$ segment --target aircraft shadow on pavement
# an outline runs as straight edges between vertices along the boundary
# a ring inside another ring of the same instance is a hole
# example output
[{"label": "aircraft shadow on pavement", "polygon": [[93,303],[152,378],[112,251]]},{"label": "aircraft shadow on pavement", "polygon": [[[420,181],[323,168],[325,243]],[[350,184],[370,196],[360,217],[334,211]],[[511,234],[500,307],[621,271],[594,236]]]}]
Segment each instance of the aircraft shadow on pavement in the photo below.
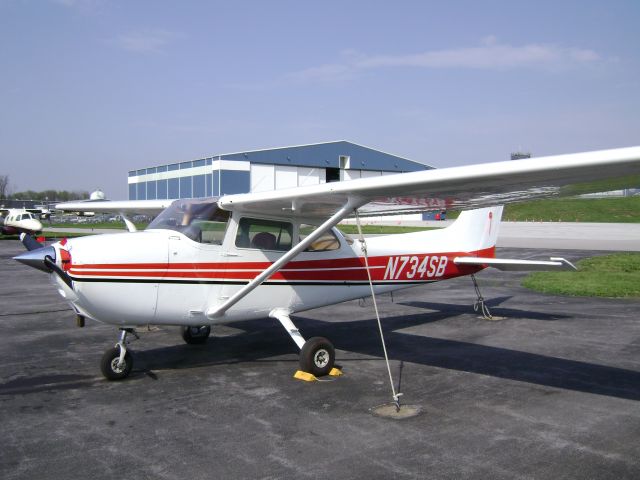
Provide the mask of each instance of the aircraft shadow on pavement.
[{"label": "aircraft shadow on pavement", "polygon": [[[503,348],[476,344],[463,341],[436,338],[400,332],[398,330],[438,321],[459,314],[455,306],[447,305],[448,310],[383,318],[383,328],[391,360],[484,375],[545,386],[640,401],[640,372],[636,371]],[[191,368],[203,366],[227,365],[248,362],[274,362],[289,361],[297,365],[297,355],[290,359],[274,358],[298,353],[295,346],[276,321],[271,324],[266,320],[254,320],[233,324],[246,333],[211,339],[203,346],[180,345],[137,351],[135,373],[155,377],[153,370]],[[383,357],[375,318],[341,322],[329,322],[296,316],[294,321],[305,337],[322,336],[329,338],[337,349],[379,358]],[[521,317],[548,320],[562,317],[557,315],[521,313]],[[420,302],[432,308],[439,304]],[[336,363],[341,364],[339,352]]]},{"label": "aircraft shadow on pavement", "polygon": [[[554,314],[512,308],[500,306],[505,302],[511,299],[513,296],[504,296],[485,300],[485,304],[490,308],[493,315],[510,319],[523,319],[532,320],[553,321],[568,318],[570,318],[570,315]],[[401,305],[414,307],[437,311],[445,313],[447,317],[461,314],[468,314],[472,308],[469,304],[456,304],[420,301],[410,301],[408,302],[396,302]]]}]

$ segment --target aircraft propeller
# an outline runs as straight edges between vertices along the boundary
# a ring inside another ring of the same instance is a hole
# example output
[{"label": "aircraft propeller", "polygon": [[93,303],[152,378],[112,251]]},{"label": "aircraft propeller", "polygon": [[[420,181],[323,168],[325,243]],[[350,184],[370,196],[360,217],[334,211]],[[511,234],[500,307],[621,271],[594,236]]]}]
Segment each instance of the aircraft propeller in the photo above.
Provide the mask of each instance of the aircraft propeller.
[{"label": "aircraft propeller", "polygon": [[73,289],[73,283],[71,278],[61,267],[56,264],[56,249],[52,246],[43,246],[27,233],[21,236],[22,243],[28,251],[15,257],[14,260],[39,270],[49,273],[54,272],[66,283],[69,288]]}]

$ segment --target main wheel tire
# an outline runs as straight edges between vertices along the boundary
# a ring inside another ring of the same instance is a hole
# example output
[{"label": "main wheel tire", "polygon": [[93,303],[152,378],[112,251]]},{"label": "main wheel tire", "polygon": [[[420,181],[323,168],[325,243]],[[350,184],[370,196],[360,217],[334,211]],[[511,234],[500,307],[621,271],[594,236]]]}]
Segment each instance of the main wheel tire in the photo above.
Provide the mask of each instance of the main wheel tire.
[{"label": "main wheel tire", "polygon": [[121,380],[129,376],[133,366],[133,358],[131,354],[128,350],[125,354],[124,361],[124,365],[118,366],[120,355],[120,347],[114,347],[105,352],[101,360],[101,369],[102,373],[106,379],[111,381],[116,380]]},{"label": "main wheel tire", "polygon": [[301,370],[312,374],[317,377],[326,375],[331,371],[334,366],[335,358],[335,350],[330,341],[322,337],[313,337],[305,342],[301,350],[299,363]]},{"label": "main wheel tire", "polygon": [[183,340],[188,344],[201,344],[205,343],[210,335],[211,331],[211,326],[186,326],[181,328],[181,332]]}]

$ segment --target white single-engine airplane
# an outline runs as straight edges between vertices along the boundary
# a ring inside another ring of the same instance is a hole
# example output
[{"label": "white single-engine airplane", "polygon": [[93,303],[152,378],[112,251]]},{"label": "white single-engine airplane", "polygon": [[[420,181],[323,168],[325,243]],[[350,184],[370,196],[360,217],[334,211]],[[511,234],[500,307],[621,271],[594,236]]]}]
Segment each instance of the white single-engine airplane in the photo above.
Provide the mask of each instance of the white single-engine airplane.
[{"label": "white single-engine airplane", "polygon": [[[318,336],[306,341],[290,319],[291,314],[339,302],[476,273],[489,266],[504,270],[572,268],[564,259],[552,259],[548,262],[495,259],[495,247],[502,210],[500,205],[526,199],[609,190],[628,184],[640,184],[640,147],[628,148],[441,169],[264,192],[222,196],[218,198],[166,201],[78,202],[56,205],[59,209],[71,211],[117,212],[125,216],[134,212],[160,215],[141,233],[128,221],[129,232],[70,239],[44,247],[27,235],[22,241],[29,250],[15,259],[49,273],[52,281],[83,322],[85,317],[119,327],[121,339],[102,357],[101,370],[110,381],[128,377],[134,361],[125,341],[135,327],[153,324],[182,326],[182,338],[189,344],[206,342],[212,325],[269,317],[277,319],[300,349],[300,369],[318,376],[327,374],[333,367],[335,355],[331,342]],[[334,227],[346,217],[425,211],[444,204],[449,208],[465,210],[453,224],[445,229],[356,240],[348,238]]]},{"label": "white single-engine airplane", "polygon": [[4,235],[13,235],[21,233],[31,233],[40,232],[42,229],[42,225],[34,213],[38,214],[41,213],[41,209],[14,209],[0,208],[0,232]]}]

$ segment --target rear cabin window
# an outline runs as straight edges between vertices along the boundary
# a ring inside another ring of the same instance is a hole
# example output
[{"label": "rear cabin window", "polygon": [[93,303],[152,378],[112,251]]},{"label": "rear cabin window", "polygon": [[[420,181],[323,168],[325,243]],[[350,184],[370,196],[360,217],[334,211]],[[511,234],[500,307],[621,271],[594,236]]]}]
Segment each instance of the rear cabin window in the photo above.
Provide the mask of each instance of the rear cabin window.
[{"label": "rear cabin window", "polygon": [[293,228],[292,223],[261,219],[242,218],[239,223],[235,244],[239,248],[252,248],[261,250],[286,251],[290,249],[292,245],[292,236]]},{"label": "rear cabin window", "polygon": [[[304,252],[319,252],[336,250],[340,248],[340,242],[332,230],[330,230],[314,241]],[[301,224],[299,228],[299,240],[300,242],[319,227],[316,225]]]}]

